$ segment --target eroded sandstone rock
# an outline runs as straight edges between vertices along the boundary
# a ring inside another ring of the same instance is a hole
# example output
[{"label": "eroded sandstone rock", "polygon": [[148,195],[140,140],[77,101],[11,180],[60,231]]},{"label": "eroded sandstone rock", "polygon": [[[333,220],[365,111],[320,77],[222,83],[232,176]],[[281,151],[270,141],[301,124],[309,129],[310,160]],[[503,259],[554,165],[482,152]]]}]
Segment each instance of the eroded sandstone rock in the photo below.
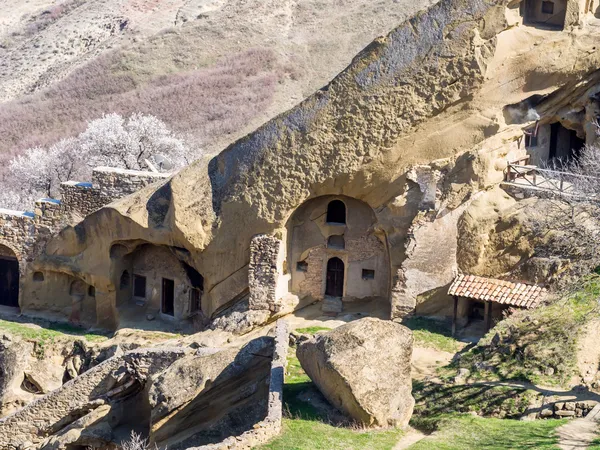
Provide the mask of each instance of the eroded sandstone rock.
[{"label": "eroded sandstone rock", "polygon": [[272,338],[263,337],[252,340],[241,349],[235,348],[222,350],[214,349],[202,349],[194,355],[181,358],[154,379],[149,389],[149,404],[151,408],[151,440],[160,447],[181,448],[209,443],[218,435],[223,439],[232,435],[238,435],[251,428],[253,424],[263,419],[267,412],[268,383],[274,343]]},{"label": "eroded sandstone rock", "polygon": [[330,332],[318,335],[300,345],[297,350],[297,355],[303,368],[331,404],[355,420],[369,426],[406,426],[412,414],[414,403],[410,373],[413,342],[412,332],[407,328],[394,322],[371,318],[365,318],[340,327]]}]

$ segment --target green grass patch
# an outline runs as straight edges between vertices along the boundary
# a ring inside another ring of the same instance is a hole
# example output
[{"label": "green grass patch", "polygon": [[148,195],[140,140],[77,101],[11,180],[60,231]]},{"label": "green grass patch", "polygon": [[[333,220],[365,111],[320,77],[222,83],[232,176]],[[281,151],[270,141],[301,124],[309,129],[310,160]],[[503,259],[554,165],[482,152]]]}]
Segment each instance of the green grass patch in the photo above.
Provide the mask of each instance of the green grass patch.
[{"label": "green grass patch", "polygon": [[524,421],[501,419],[488,419],[466,415],[447,415],[430,419],[429,428],[434,428],[436,433],[409,447],[410,450],[478,450],[482,449],[493,450],[558,450],[556,432],[556,428],[564,424],[566,420],[554,420]]},{"label": "green grass patch", "polygon": [[[596,438],[587,448],[587,450],[600,450],[600,438]],[[596,431],[600,434],[600,429]]]},{"label": "green grass patch", "polygon": [[283,421],[282,434],[266,445],[258,448],[264,450],[391,450],[403,434],[400,429],[376,430],[364,430],[360,428],[346,425],[333,425],[325,413],[312,404],[299,398],[302,393],[308,391],[314,391],[315,386],[304,371],[295,355],[295,349],[290,348],[284,387],[284,408],[287,417]]},{"label": "green grass patch", "polygon": [[44,327],[0,319],[0,330],[6,332],[11,335],[20,337],[28,341],[36,343],[36,353],[39,357],[43,357],[46,348],[61,339],[67,339],[82,338],[89,342],[99,342],[109,339],[104,334],[91,333],[86,330],[72,326],[68,324],[56,323],[52,323]]},{"label": "green grass patch", "polygon": [[324,332],[331,331],[331,328],[318,326],[314,326],[312,327],[301,328],[294,330],[297,332],[303,334],[309,334],[313,335],[319,332],[324,331]]},{"label": "green grass patch", "polygon": [[364,431],[338,427],[312,420],[294,419],[284,419],[282,435],[260,449],[265,450],[391,450],[403,434],[400,430]]},{"label": "green grass patch", "polygon": [[466,345],[451,336],[451,329],[442,322],[422,317],[411,317],[402,321],[402,325],[406,326],[413,331],[414,339],[417,346],[433,348],[440,351],[455,353],[461,350]]}]

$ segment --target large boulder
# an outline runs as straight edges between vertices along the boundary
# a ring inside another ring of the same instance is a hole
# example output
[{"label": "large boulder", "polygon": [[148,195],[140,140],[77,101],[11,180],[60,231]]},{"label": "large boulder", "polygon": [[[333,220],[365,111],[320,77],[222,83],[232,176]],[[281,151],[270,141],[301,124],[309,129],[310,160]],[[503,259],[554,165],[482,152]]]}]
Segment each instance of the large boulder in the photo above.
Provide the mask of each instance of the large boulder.
[{"label": "large boulder", "polygon": [[370,426],[406,426],[413,412],[414,400],[411,394],[411,361],[413,342],[412,332],[407,328],[399,324],[374,318],[365,318],[342,326],[330,332],[318,335],[300,345],[297,350],[297,355],[304,370],[331,404],[358,422]]}]

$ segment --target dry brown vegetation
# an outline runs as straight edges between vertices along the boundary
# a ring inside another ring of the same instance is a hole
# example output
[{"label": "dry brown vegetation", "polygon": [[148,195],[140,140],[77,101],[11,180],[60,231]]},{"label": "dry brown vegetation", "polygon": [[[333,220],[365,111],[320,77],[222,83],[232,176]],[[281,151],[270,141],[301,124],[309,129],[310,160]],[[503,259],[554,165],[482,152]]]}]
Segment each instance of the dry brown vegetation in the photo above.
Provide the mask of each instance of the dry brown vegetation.
[{"label": "dry brown vegetation", "polygon": [[173,2],[149,1],[31,0],[27,2],[6,2],[0,20],[0,100],[0,160],[5,160],[35,145],[47,147],[62,138],[75,136],[85,128],[87,122],[113,112],[126,116],[133,112],[151,114],[164,121],[193,146],[200,146],[211,153],[253,129],[269,118],[284,111],[323,85],[344,68],[356,54],[377,36],[384,34],[433,0],[377,0],[368,5],[358,0],[345,1],[342,9],[338,0],[307,0],[301,3],[284,0],[235,0],[207,2],[192,0],[177,0]]},{"label": "dry brown vegetation", "polygon": [[121,53],[115,52],[92,61],[82,70],[77,71],[45,92],[0,105],[0,152],[5,159],[31,146],[45,146],[63,138],[83,131],[88,121],[110,112],[126,115],[136,112],[151,114],[165,121],[176,131],[191,134],[193,143],[200,145],[219,137],[236,131],[267,107],[272,100],[278,81],[289,74],[279,63],[274,51],[263,49],[252,49],[219,61],[214,67],[150,77],[139,77],[134,71],[123,70]]}]

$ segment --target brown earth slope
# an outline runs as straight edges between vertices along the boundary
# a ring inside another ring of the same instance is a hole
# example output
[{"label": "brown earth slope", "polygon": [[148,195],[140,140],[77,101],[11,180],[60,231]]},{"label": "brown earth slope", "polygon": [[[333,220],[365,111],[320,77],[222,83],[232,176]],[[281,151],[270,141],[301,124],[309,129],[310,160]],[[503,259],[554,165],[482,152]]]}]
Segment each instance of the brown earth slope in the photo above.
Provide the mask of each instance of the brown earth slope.
[{"label": "brown earth slope", "polygon": [[353,56],[371,41],[435,1],[378,0],[373,2],[361,0],[249,0],[35,0],[28,2],[0,1],[0,102],[0,154],[14,153],[33,145],[44,145],[83,130],[86,121],[114,111],[125,114],[140,110],[157,115],[196,144],[211,150],[216,149],[249,131],[270,117],[287,109],[324,84],[347,65]]}]

